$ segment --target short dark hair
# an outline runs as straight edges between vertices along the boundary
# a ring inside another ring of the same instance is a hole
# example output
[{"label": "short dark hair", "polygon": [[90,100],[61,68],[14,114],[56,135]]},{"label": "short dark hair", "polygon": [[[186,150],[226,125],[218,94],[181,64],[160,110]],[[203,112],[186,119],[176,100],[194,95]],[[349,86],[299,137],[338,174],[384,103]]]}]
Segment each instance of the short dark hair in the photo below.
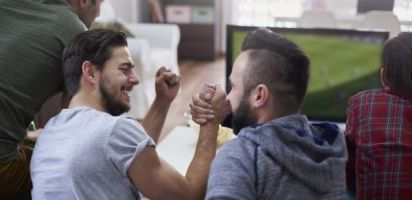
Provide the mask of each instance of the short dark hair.
[{"label": "short dark hair", "polygon": [[89,61],[96,66],[98,70],[102,70],[105,62],[110,59],[114,47],[123,46],[127,46],[126,35],[122,32],[113,30],[101,29],[96,29],[88,31],[79,34],[72,40],[68,44],[65,48],[63,52],[63,72],[65,83],[69,98],[73,97],[73,95],[77,92],[79,88],[80,80],[82,73],[82,63],[85,61]]},{"label": "short dark hair", "polygon": [[381,64],[384,70],[386,79],[390,89],[401,94],[410,95],[412,91],[412,33],[408,32],[402,32],[395,37],[387,41],[384,46],[382,53],[381,60]]},{"label": "short dark hair", "polygon": [[296,44],[284,37],[266,28],[260,28],[253,31],[247,35],[242,45],[242,51],[249,51],[249,60],[248,67],[244,74],[245,93],[248,93],[259,84],[265,84],[269,89],[274,98],[274,102],[277,106],[279,114],[285,115],[298,112],[303,104],[307,89],[309,77],[309,67],[310,63],[308,58],[300,49]]}]

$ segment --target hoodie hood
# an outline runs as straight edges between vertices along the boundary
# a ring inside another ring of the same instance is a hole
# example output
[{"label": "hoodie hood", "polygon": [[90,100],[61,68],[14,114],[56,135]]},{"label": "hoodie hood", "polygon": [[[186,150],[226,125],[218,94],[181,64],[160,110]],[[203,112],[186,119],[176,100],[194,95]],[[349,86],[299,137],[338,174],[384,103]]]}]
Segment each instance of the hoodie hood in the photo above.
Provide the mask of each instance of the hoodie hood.
[{"label": "hoodie hood", "polygon": [[345,185],[341,185],[342,181],[336,181],[343,179],[343,184],[345,179],[345,166],[347,158],[346,147],[343,133],[341,133],[336,125],[328,123],[309,124],[307,118],[302,115],[297,114],[283,117],[258,125],[245,128],[240,131],[239,136],[250,140],[260,148],[266,156],[273,160],[284,168],[294,177],[309,187],[320,192],[325,192],[329,191],[334,187],[345,187]]}]

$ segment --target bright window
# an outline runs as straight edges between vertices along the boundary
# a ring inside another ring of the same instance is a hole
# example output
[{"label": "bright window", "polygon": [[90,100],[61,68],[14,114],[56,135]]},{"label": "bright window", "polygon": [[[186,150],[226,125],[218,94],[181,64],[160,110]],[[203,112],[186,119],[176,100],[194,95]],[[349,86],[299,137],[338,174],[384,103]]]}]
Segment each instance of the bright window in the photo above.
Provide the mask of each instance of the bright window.
[{"label": "bright window", "polygon": [[395,0],[394,7],[394,12],[401,21],[412,21],[412,0]]},{"label": "bright window", "polygon": [[287,17],[296,18],[300,16],[304,9],[304,5],[307,0],[235,0],[233,4],[234,8],[233,17],[235,24],[242,25],[268,26],[273,26],[275,22],[275,17]]},{"label": "bright window", "polygon": [[[296,26],[296,19],[300,17],[304,10],[311,9],[324,9],[333,12],[337,19],[346,20],[351,18],[356,20],[357,0],[233,0],[232,23],[239,25],[268,26],[282,26],[291,27]],[[402,30],[411,30],[412,24],[412,0],[395,0],[393,12],[397,15],[402,24]],[[283,23],[277,23],[275,19],[280,19]]]}]

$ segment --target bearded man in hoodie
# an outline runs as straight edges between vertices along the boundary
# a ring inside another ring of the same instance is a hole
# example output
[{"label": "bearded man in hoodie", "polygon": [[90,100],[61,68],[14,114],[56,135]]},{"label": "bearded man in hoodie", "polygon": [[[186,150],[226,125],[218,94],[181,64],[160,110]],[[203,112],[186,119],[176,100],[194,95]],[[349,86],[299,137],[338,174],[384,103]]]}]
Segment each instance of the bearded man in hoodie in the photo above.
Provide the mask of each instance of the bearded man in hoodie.
[{"label": "bearded man in hoodie", "polygon": [[[212,164],[209,177],[206,199],[345,199],[345,165],[347,158],[344,136],[335,124],[327,123],[309,124],[307,117],[298,113],[304,101],[309,77],[309,60],[296,44],[266,28],[260,28],[248,34],[242,45],[242,51],[235,61],[230,77],[231,90],[226,98],[232,109],[233,115],[233,128],[238,137],[224,145],[218,153]],[[193,97],[192,114],[194,121],[203,125],[216,116],[220,116],[224,110],[210,109],[210,105],[198,97],[206,96],[202,94]]]}]

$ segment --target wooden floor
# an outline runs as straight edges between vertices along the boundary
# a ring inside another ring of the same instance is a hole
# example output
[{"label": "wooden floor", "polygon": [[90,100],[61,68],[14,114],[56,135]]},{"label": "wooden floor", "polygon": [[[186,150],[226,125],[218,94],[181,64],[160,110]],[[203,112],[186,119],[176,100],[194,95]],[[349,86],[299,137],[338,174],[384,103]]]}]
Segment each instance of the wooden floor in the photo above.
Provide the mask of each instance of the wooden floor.
[{"label": "wooden floor", "polygon": [[180,67],[181,79],[181,89],[171,106],[163,129],[160,138],[160,142],[176,125],[186,125],[187,123],[183,113],[190,111],[189,104],[191,101],[193,95],[199,93],[204,83],[215,84],[222,84],[222,88],[224,86],[225,74],[225,61],[224,56],[213,61],[200,61],[186,60],[179,62]]}]

